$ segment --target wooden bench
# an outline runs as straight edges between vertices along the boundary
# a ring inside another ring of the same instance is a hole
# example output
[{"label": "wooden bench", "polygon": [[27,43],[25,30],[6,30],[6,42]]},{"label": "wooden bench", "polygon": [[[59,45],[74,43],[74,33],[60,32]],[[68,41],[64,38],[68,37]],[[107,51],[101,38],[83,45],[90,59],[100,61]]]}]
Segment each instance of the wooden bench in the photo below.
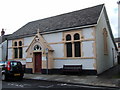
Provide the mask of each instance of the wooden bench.
[{"label": "wooden bench", "polygon": [[68,72],[74,73],[72,72],[76,73],[80,73],[82,70],[82,65],[63,65],[63,73],[70,73]]}]

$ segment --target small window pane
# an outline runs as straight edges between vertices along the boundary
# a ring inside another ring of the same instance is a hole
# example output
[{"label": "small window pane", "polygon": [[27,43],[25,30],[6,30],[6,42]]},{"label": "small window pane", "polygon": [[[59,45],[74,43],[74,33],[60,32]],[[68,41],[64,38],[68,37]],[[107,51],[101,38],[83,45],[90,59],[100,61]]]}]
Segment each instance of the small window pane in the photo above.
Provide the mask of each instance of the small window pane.
[{"label": "small window pane", "polygon": [[19,58],[22,58],[22,47],[20,47],[19,50]]},{"label": "small window pane", "polygon": [[66,49],[67,53],[67,57],[72,57],[72,43],[66,43],[66,47],[67,51]]},{"label": "small window pane", "polygon": [[17,42],[14,42],[14,46],[17,46]]},{"label": "small window pane", "polygon": [[41,50],[42,49],[39,45],[35,45],[34,48],[34,50]]},{"label": "small window pane", "polygon": [[14,58],[18,58],[18,48],[14,48]]},{"label": "small window pane", "polygon": [[22,46],[22,41],[19,41],[19,46]]},{"label": "small window pane", "polygon": [[75,57],[80,57],[81,55],[80,50],[81,52],[80,47],[80,42],[76,42],[74,43],[75,51]]},{"label": "small window pane", "polygon": [[66,41],[72,40],[71,39],[71,35],[69,33],[66,37]]},{"label": "small window pane", "polygon": [[79,34],[77,32],[74,36],[74,40],[79,40],[80,38]]}]

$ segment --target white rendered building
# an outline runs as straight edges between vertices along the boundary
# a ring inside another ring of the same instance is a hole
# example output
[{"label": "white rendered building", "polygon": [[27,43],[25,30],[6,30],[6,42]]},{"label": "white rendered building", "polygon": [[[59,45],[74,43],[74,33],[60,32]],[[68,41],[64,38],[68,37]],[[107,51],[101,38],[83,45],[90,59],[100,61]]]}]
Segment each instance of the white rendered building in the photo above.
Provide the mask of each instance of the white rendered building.
[{"label": "white rendered building", "polygon": [[[26,67],[26,70],[30,71],[33,73],[39,72],[40,73],[46,73],[47,68],[49,73],[61,73],[62,71],[63,65],[82,65],[82,69],[83,73],[87,73],[88,74],[92,73],[95,74],[99,74],[117,64],[117,49],[111,29],[106,11],[105,6],[105,5],[101,4],[103,5],[99,5],[92,7],[64,14],[35,21],[30,22],[25,25],[15,32],[7,37],[8,41],[8,60],[18,60],[22,62]],[[48,61],[46,58],[47,54],[48,56]]]}]

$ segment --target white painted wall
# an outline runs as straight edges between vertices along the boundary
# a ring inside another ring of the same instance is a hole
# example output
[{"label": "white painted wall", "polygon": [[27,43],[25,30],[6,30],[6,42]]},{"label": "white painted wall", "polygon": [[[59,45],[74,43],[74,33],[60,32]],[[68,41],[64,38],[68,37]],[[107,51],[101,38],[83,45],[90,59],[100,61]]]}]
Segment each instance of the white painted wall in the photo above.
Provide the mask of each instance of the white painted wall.
[{"label": "white painted wall", "polygon": [[33,41],[34,37],[33,35],[32,37],[28,37],[24,38],[24,46],[29,46],[32,41]]},{"label": "white painted wall", "polygon": [[86,42],[82,42],[82,47],[83,57],[94,57],[94,52],[93,45],[94,41],[84,41]]},{"label": "white painted wall", "polygon": [[82,65],[83,69],[87,69],[94,70],[95,69],[94,66],[95,60],[93,59],[73,59],[69,60],[65,59],[67,60],[54,60],[54,68],[63,68],[63,65]]},{"label": "white painted wall", "polygon": [[26,51],[28,47],[23,47],[23,58],[26,58],[27,54]]},{"label": "white painted wall", "polygon": [[8,59],[12,59],[12,53],[13,55],[12,50],[10,47],[8,50]]},{"label": "white painted wall", "polygon": [[8,40],[8,59],[12,59],[12,53],[13,55],[12,51],[12,47],[11,49],[12,45],[12,40]]},{"label": "white painted wall", "polygon": [[[114,63],[113,62],[113,57],[112,48],[115,48],[112,41],[111,37],[109,33],[109,30],[107,29],[109,29],[106,21],[105,14],[106,13],[102,13],[101,17],[97,26],[96,27],[96,42],[97,56],[97,72],[98,74],[112,67]],[[108,55],[104,55],[104,50],[103,35],[103,28],[106,28],[108,32],[108,39],[107,37],[108,43]]]},{"label": "white painted wall", "polygon": [[62,40],[62,32],[58,32],[60,33],[54,33],[43,35],[42,35],[44,38],[48,43],[61,42]]},{"label": "white painted wall", "polygon": [[82,29],[82,33],[84,37],[84,39],[93,39],[94,38],[93,33],[93,28],[84,28],[86,29]]},{"label": "white painted wall", "polygon": [[6,60],[7,50],[7,40],[3,42],[2,45],[2,60],[5,61]]},{"label": "white painted wall", "polygon": [[8,40],[8,48],[12,47],[12,40]]},{"label": "white painted wall", "polygon": [[53,55],[55,58],[59,58],[64,57],[64,44],[53,44],[51,45],[50,45],[53,49],[54,50]]}]

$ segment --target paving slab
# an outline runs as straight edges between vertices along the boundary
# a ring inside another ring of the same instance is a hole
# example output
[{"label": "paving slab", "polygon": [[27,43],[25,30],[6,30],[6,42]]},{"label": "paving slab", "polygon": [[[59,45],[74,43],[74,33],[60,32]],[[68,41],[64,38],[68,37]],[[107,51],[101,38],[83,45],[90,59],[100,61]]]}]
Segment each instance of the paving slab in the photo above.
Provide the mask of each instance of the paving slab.
[{"label": "paving slab", "polygon": [[47,74],[49,75],[41,74],[25,74],[24,77],[25,79],[29,79],[42,80],[55,81],[69,83],[77,84],[92,85],[100,86],[115,87],[120,87],[120,78],[112,78],[117,75],[119,75],[120,77],[120,65],[118,65],[108,70],[100,75],[78,75],[80,76],[74,75],[51,75]]}]

